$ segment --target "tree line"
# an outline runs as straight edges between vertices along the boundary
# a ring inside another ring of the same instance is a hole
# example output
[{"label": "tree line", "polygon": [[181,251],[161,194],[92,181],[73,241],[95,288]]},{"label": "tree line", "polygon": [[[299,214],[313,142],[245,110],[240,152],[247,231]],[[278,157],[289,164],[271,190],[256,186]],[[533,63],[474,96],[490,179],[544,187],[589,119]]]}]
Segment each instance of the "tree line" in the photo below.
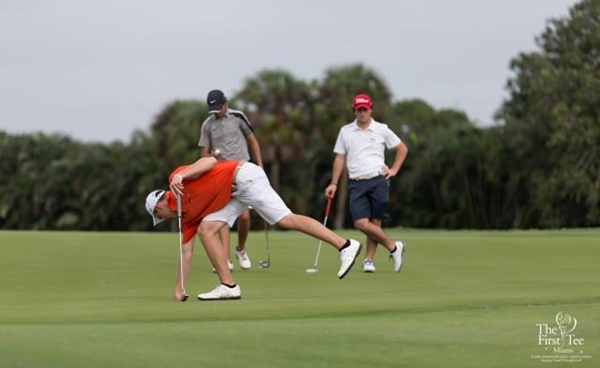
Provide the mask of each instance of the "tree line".
[{"label": "tree line", "polygon": [[[505,85],[509,95],[496,114],[497,124],[491,127],[478,127],[464,112],[451,109],[436,109],[421,99],[395,101],[384,79],[368,66],[357,64],[330,67],[319,80],[305,81],[282,69],[265,69],[246,79],[242,87],[230,100],[233,107],[243,110],[252,122],[262,148],[266,170],[272,184],[293,211],[322,219],[325,205],[324,190],[329,180],[334,156],[332,150],[339,128],[353,119],[349,101],[355,93],[367,93],[375,100],[373,118],[389,125],[409,147],[409,156],[399,174],[390,183],[390,217],[384,225],[421,228],[474,229],[592,227],[600,224],[600,1],[585,0],[572,7],[568,17],[548,21],[546,28],[536,40],[539,50],[518,55],[509,62],[512,75]],[[167,176],[176,166],[196,160],[201,155],[197,144],[201,123],[207,115],[207,105],[200,100],[173,101],[161,110],[147,131],[135,131],[128,143],[81,143],[67,136],[52,134],[0,134],[0,229],[145,230],[152,228],[143,204],[149,190],[167,186]],[[334,227],[352,227],[346,208],[347,179],[341,181],[331,218]],[[252,226],[259,227],[263,224],[255,219]]]}]

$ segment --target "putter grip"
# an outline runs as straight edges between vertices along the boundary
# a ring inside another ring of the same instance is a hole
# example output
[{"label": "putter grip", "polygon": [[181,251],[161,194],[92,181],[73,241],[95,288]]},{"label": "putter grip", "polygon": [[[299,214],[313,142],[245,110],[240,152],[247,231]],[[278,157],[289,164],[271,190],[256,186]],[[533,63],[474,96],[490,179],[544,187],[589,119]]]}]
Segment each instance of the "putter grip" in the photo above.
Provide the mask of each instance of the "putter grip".
[{"label": "putter grip", "polygon": [[176,196],[177,208],[177,217],[180,218],[182,214],[181,201],[181,196],[179,195]]},{"label": "putter grip", "polygon": [[329,198],[328,197],[327,202],[325,214],[326,217],[328,217],[330,212],[331,204],[332,200],[333,199]]}]

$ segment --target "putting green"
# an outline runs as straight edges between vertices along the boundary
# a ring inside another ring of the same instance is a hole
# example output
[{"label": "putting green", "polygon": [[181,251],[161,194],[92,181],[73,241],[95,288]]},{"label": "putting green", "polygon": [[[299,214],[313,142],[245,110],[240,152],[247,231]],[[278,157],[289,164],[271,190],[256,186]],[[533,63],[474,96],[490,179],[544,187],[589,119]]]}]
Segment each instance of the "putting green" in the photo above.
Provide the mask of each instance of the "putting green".
[{"label": "putting green", "polygon": [[[337,254],[331,246],[323,245],[318,274],[304,272],[313,266],[318,241],[297,232],[271,231],[271,268],[258,270],[258,261],[266,258],[263,232],[251,233],[247,247],[254,269],[234,272],[235,281],[242,287],[242,301],[198,302],[194,295],[211,289],[218,284],[200,244],[196,244],[194,263],[187,289],[191,296],[185,304],[170,301],[179,259],[177,233],[0,232],[0,354],[3,367],[226,367],[231,366],[258,367],[541,367],[543,356],[579,356],[580,363],[556,362],[547,366],[598,366],[600,362],[600,230],[480,232],[474,231],[423,231],[392,229],[388,233],[407,242],[403,272],[396,275],[382,247],[375,256],[376,273],[360,273],[360,261],[344,280],[337,280]],[[583,344],[559,346],[574,352],[555,352],[553,347],[539,343],[545,338],[556,338],[558,312],[569,314],[578,324],[569,334]],[[344,235],[364,239],[353,231],[344,231]]]}]

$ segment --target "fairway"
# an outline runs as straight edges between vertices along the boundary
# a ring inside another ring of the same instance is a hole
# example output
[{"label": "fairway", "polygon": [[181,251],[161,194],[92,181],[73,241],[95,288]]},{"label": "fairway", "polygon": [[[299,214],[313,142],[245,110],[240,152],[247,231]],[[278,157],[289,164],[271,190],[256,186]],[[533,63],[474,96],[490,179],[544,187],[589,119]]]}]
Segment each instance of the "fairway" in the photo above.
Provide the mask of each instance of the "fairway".
[{"label": "fairway", "polygon": [[[361,273],[362,252],[353,270],[341,281],[337,279],[337,251],[324,244],[317,274],[306,274],[305,269],[313,266],[318,241],[298,232],[270,231],[271,268],[257,269],[258,262],[266,257],[264,232],[251,232],[247,247],[254,266],[248,271],[234,270],[234,277],[242,289],[242,300],[222,302],[198,302],[195,295],[210,290],[219,283],[198,240],[187,290],[191,297],[185,304],[170,301],[179,260],[178,233],[0,232],[0,367],[349,367],[599,367],[600,359],[600,230],[480,232],[472,231],[424,231],[392,229],[390,235],[407,243],[403,272],[395,274],[382,246],[375,257],[376,274]],[[571,352],[557,355],[580,357],[579,362],[542,362],[538,356],[555,355],[553,346],[540,345],[540,325],[557,328],[556,316],[561,311],[577,319],[577,328],[569,332],[581,343]],[[365,241],[356,231],[344,231],[343,235]]]}]

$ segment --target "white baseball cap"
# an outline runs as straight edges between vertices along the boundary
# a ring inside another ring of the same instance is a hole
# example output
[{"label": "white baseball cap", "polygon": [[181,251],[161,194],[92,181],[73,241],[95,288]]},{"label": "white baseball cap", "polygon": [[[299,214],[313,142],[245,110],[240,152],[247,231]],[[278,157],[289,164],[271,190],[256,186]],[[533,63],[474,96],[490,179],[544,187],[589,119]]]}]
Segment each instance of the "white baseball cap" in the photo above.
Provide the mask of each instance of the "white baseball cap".
[{"label": "white baseball cap", "polygon": [[147,212],[152,216],[153,220],[153,225],[155,226],[165,220],[164,218],[158,218],[154,216],[154,212],[156,205],[161,198],[162,198],[166,191],[162,190],[154,190],[146,197],[146,201],[145,204]]}]

